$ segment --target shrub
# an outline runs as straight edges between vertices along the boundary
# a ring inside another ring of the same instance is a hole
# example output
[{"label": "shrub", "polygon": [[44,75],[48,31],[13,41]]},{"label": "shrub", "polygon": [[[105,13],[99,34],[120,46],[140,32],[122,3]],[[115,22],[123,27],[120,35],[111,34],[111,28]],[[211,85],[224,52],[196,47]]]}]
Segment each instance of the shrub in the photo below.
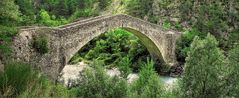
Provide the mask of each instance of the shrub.
[{"label": "shrub", "polygon": [[127,77],[132,71],[131,67],[130,69],[131,62],[129,57],[123,57],[121,61],[119,61],[119,66],[118,64],[119,69],[121,72],[122,77],[127,78]]},{"label": "shrub", "polygon": [[190,45],[192,42],[195,36],[199,36],[200,35],[202,37],[204,37],[204,35],[201,35],[202,34],[198,31],[193,29],[192,30],[188,30],[184,31],[182,36],[177,40],[176,47],[176,54],[178,61],[182,62],[183,64],[185,61],[186,56],[187,58],[187,53],[190,49]]},{"label": "shrub", "polygon": [[16,5],[14,0],[2,0],[0,3],[1,8],[0,11],[0,23],[3,24],[15,23],[15,22],[20,20],[20,11],[18,10],[19,8],[20,7]]},{"label": "shrub", "polygon": [[[5,26],[0,25],[1,30],[0,31],[0,52],[1,56],[0,54],[0,59],[6,58],[4,59],[9,58],[10,56],[12,51],[11,50],[11,43],[14,35],[16,34],[17,30],[15,27],[11,27]],[[3,60],[5,61],[7,60]]]},{"label": "shrub", "polygon": [[154,69],[154,63],[153,61],[148,59],[147,61],[148,62],[141,65],[142,66],[140,71],[139,74],[139,79],[134,82],[133,83],[131,86],[131,90],[129,96],[135,98],[137,97],[142,98],[157,98],[161,97],[163,89],[163,87],[161,81],[160,81],[158,76]]},{"label": "shrub", "polygon": [[103,62],[95,61],[90,65],[95,69],[87,69],[82,73],[81,74],[79,81],[79,86],[77,86],[77,97],[90,98],[122,98],[126,96],[127,92],[127,86],[126,81],[121,79],[117,77],[111,77],[107,75],[103,67]]},{"label": "shrub", "polygon": [[29,85],[27,90],[19,95],[18,98],[76,98],[76,90],[74,89],[69,90],[61,84],[56,84],[56,85],[50,81],[45,78],[41,78],[43,79],[36,81],[36,83],[30,84]]},{"label": "shrub", "polygon": [[42,34],[40,34],[40,35],[34,38],[33,43],[33,48],[35,48],[37,52],[42,53],[40,54],[44,54],[48,52],[49,51],[48,44],[48,40],[46,35]]},{"label": "shrub", "polygon": [[64,17],[60,17],[56,18],[56,16],[52,15],[51,17],[46,10],[42,9],[41,9],[39,13],[39,17],[38,15],[39,19],[39,21],[38,22],[44,25],[51,26],[56,26],[64,24],[68,22]]}]

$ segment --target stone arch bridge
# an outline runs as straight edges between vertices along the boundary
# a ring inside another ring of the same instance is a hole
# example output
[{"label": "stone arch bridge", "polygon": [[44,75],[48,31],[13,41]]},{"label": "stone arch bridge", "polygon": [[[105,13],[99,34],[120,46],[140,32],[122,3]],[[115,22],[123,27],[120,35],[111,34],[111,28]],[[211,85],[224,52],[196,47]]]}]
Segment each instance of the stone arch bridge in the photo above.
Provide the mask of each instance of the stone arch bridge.
[{"label": "stone arch bridge", "polygon": [[[176,40],[181,34],[177,32],[172,30],[166,30],[158,25],[147,22],[137,18],[122,14],[117,15],[113,15],[100,16],[78,21],[72,23],[57,27],[29,27],[21,28],[17,36],[15,37],[13,42],[14,54],[15,59],[27,62],[33,65],[38,68],[45,73],[52,79],[56,79],[59,73],[75,53],[79,51],[82,47],[94,38],[107,31],[116,28],[120,27],[125,29],[131,32],[139,38],[146,47],[152,56],[159,59],[163,62],[171,66],[175,65],[177,63],[175,53],[175,46]],[[42,54],[38,53],[32,46],[33,41],[35,37],[40,36],[41,34],[45,35],[48,41],[48,45],[49,49],[48,53]]]}]

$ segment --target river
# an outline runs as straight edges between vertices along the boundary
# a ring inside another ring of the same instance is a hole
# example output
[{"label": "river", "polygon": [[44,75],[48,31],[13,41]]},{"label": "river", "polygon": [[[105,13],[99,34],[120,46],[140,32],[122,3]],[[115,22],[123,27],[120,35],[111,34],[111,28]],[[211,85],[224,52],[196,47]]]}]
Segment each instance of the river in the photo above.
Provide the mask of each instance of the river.
[{"label": "river", "polygon": [[[71,83],[73,81],[75,83],[74,81],[78,79],[79,78],[79,74],[78,73],[82,71],[83,71],[83,69],[87,67],[87,64],[86,64],[82,62],[77,63],[79,64],[71,65],[66,65],[63,70],[62,70],[60,78],[59,76],[59,81],[64,82],[65,85],[68,86],[75,85]],[[159,79],[162,81],[163,85],[167,88],[165,89],[172,88],[177,82],[178,78],[167,76],[159,76]],[[106,69],[106,74],[112,77],[113,76],[118,76],[120,75],[120,71],[116,68],[112,68],[114,69]],[[128,83],[132,83],[134,81],[138,79],[138,74],[136,73],[132,73],[130,74],[129,74],[127,79]]]}]

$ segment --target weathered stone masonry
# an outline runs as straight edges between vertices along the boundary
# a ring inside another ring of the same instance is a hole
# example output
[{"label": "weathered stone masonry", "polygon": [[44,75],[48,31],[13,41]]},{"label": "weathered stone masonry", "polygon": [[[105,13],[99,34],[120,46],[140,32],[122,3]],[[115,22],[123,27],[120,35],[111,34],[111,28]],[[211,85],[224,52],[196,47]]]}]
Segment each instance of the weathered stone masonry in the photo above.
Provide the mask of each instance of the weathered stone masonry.
[{"label": "weathered stone masonry", "polygon": [[[107,31],[119,27],[121,27],[131,32],[139,37],[139,38],[147,48],[151,55],[158,58],[162,61],[171,66],[175,65],[177,63],[175,53],[175,46],[176,40],[180,35],[180,33],[170,30],[166,30],[159,26],[127,15],[119,14],[121,15],[109,16],[100,16],[71,23],[63,26],[51,28],[49,27],[33,27],[29,28],[21,29],[16,37],[15,36],[14,42],[15,58],[18,60],[22,60],[28,62],[41,70],[53,79],[56,79],[59,73],[76,52],[77,52],[86,44],[94,38]],[[46,35],[48,39],[49,51],[48,53],[44,54],[37,53],[32,47],[32,42],[34,37],[38,36],[42,33]]]}]

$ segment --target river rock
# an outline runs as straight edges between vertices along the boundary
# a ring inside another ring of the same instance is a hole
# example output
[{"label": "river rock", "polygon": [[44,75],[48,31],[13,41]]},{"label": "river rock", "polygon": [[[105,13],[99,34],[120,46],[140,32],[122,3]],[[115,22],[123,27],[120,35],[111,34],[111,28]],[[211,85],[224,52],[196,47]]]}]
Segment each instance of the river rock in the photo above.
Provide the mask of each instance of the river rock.
[{"label": "river rock", "polygon": [[132,73],[128,75],[127,78],[127,82],[130,83],[131,83],[139,78],[138,74],[134,73]]},{"label": "river rock", "polygon": [[65,86],[70,87],[71,87],[78,84],[77,82],[78,78],[79,80],[80,72],[82,72],[87,66],[88,65],[83,62],[79,62],[78,64],[72,65],[67,65],[65,66],[60,74],[61,74],[58,80],[63,83],[64,83]]},{"label": "river rock", "polygon": [[170,76],[175,77],[181,76],[181,75],[183,72],[183,67],[180,65],[179,65],[172,67],[170,70]]}]

